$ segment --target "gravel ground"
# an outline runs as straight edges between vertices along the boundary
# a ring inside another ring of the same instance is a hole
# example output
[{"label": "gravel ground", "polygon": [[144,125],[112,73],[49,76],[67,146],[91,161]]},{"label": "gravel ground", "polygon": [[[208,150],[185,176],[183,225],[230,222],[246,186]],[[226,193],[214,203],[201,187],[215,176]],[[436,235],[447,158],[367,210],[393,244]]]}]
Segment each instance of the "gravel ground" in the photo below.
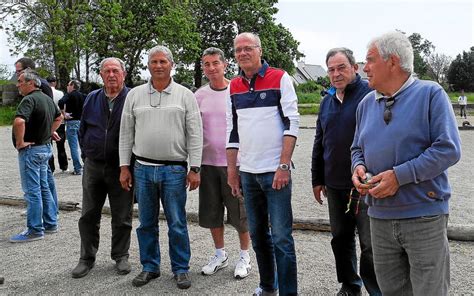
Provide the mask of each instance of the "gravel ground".
[{"label": "gravel ground", "polygon": [[[116,276],[109,256],[110,244],[110,217],[103,216],[102,238],[96,266],[88,277],[81,279],[71,279],[70,272],[77,262],[79,255],[79,237],[77,226],[80,212],[61,212],[59,233],[46,236],[45,240],[26,244],[10,244],[8,238],[22,230],[25,224],[25,218],[20,215],[22,208],[16,207],[0,206],[0,276],[5,276],[5,284],[0,285],[0,295],[104,294],[108,295],[127,294],[232,295],[251,294],[258,283],[255,263],[253,273],[246,279],[238,281],[232,279],[233,265],[211,277],[204,277],[199,274],[201,265],[206,263],[212,249],[212,242],[208,231],[195,224],[189,224],[192,251],[191,274],[193,285],[189,291],[181,291],[176,288],[171,276],[167,246],[166,224],[161,222],[162,265],[162,277],[141,288],[132,288],[131,281],[140,270],[136,236],[133,230],[130,261],[133,267],[132,273],[125,276]],[[338,288],[335,273],[329,234],[309,231],[295,231],[295,238],[298,260],[299,290],[302,295],[334,295]],[[328,219],[328,213],[326,203],[322,206],[317,205],[313,200],[310,179],[310,161],[314,132],[315,116],[302,116],[300,134],[294,156],[296,168],[293,173],[293,207],[295,218],[315,218]],[[460,162],[448,170],[453,191],[450,219],[451,224],[474,224],[474,200],[470,197],[474,196],[474,186],[470,180],[474,165],[474,131],[461,131],[463,154]],[[474,295],[474,270],[474,242],[451,242],[451,295]],[[0,183],[2,187],[0,197],[22,198],[18,169],[17,154],[11,144],[11,127],[0,127]],[[55,176],[58,189],[58,196],[61,201],[81,202],[81,177],[57,172]],[[231,255],[231,261],[236,260],[238,242],[235,233],[229,228],[226,232],[226,247]],[[190,192],[187,207],[188,212],[196,212],[198,207],[197,192]],[[134,229],[138,226],[135,220]]]}]

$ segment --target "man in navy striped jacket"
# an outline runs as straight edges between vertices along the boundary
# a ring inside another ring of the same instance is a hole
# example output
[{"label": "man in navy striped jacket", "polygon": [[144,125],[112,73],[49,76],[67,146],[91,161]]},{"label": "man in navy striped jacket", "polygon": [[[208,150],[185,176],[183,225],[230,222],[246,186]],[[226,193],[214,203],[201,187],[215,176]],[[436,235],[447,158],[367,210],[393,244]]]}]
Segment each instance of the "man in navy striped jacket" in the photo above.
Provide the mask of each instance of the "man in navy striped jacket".
[{"label": "man in navy striped jacket", "polygon": [[[292,231],[291,182],[290,164],[298,132],[299,118],[296,94],[289,76],[285,71],[271,67],[261,58],[262,54],[261,42],[257,35],[250,33],[241,33],[234,40],[235,57],[241,70],[241,74],[230,82],[227,113],[227,143],[228,181],[234,196],[240,196],[240,181],[241,182],[253,248],[256,254],[260,277],[260,284],[255,293],[257,295],[276,295],[279,288],[279,295],[297,295],[297,265]],[[240,177],[236,164],[237,155],[240,151]],[[269,221],[272,227],[270,232]]]}]

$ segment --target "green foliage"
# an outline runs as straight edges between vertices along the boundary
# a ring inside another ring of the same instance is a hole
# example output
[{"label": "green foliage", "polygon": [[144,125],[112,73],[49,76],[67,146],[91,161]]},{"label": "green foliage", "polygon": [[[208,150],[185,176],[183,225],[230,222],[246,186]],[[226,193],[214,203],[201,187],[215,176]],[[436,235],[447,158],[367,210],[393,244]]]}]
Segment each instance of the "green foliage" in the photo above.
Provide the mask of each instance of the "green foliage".
[{"label": "green foliage", "polygon": [[422,38],[419,33],[414,33],[407,37],[412,45],[414,52],[414,71],[420,76],[418,77],[423,77],[427,74],[429,67],[426,61],[426,59],[430,56],[431,52],[436,48],[429,40]]},{"label": "green foliage", "polygon": [[8,69],[7,65],[1,64],[0,65],[0,80],[6,80],[10,79],[13,74],[13,72]]},{"label": "green foliage", "polygon": [[16,110],[16,106],[12,106],[0,106],[0,126],[11,125],[13,121]]},{"label": "green foliage", "polygon": [[245,31],[257,33],[262,41],[263,57],[271,66],[282,68],[290,73],[294,73],[294,67],[293,60],[304,56],[297,48],[300,43],[294,39],[291,34],[283,25],[275,23],[274,15],[279,11],[273,6],[278,2],[275,0],[253,0],[231,1],[202,0],[193,2],[192,7],[192,12],[196,22],[201,41],[200,46],[200,52],[196,57],[194,63],[194,78],[196,87],[201,86],[202,80],[202,71],[200,63],[200,54],[207,48],[213,46],[221,49],[230,63],[230,67],[228,67],[228,73],[233,71],[236,67],[233,55],[233,40],[237,34]]},{"label": "green foliage", "polygon": [[298,111],[300,115],[307,115],[318,114],[319,112],[319,104],[317,105],[313,105],[309,107],[306,107],[298,106]]},{"label": "green foliage", "polygon": [[322,99],[320,94],[318,93],[320,92],[310,92],[312,93],[305,92],[301,92],[297,91],[298,103],[301,104],[312,104],[319,103],[321,100]]},{"label": "green foliage", "polygon": [[462,54],[457,55],[456,59],[452,62],[447,73],[447,79],[453,90],[457,91],[463,89],[466,91],[474,91],[474,47],[471,47],[469,52],[463,51]]},{"label": "green foliage", "polygon": [[[449,92],[448,94],[452,103],[458,104],[458,99],[460,95],[460,92]],[[466,92],[463,94],[467,97],[468,103],[474,103],[474,92]]]},{"label": "green foliage", "polygon": [[316,93],[320,91],[321,87],[316,81],[308,81],[308,82],[300,84],[297,86],[296,87],[296,91],[298,92],[302,92],[307,93],[314,92]]}]

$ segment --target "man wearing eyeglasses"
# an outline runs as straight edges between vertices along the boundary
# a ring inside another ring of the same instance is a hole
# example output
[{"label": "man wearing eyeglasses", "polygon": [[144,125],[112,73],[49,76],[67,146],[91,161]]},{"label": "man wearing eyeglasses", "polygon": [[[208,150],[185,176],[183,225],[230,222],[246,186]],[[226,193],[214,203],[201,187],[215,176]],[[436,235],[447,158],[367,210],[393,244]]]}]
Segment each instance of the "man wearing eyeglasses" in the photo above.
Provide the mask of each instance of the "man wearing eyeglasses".
[{"label": "man wearing eyeglasses", "polygon": [[[270,67],[262,58],[262,49],[259,37],[252,33],[241,33],[234,40],[234,52],[241,71],[239,76],[230,81],[227,111],[227,146],[228,182],[234,196],[240,196],[242,187],[247,217],[253,248],[256,254],[260,278],[260,283],[254,295],[277,295],[279,288],[279,295],[297,295],[297,266],[294,242],[292,234],[291,177],[290,169],[292,156],[298,132],[299,118],[297,107],[297,97],[289,75],[283,70]],[[239,150],[241,155],[240,162],[240,176],[236,163]]]},{"label": "man wearing eyeglasses", "polygon": [[[314,197],[319,204],[323,204],[322,193],[327,196],[332,237],[331,244],[335,259],[338,282],[343,284],[337,295],[361,295],[361,288],[363,283],[370,295],[381,295],[376,279],[373,263],[369,219],[367,215],[367,205],[361,200],[358,192],[354,190],[351,178],[351,162],[350,147],[353,139],[356,123],[355,115],[357,107],[366,94],[371,91],[366,81],[362,80],[357,72],[358,66],[350,49],[342,47],[329,50],[326,57],[329,78],[332,85],[321,103],[316,125],[316,134],[313,147],[312,158],[312,181]],[[357,268],[357,256],[355,238],[355,231],[357,227],[361,251],[360,266],[360,277]]]},{"label": "man wearing eyeglasses", "polygon": [[132,191],[123,189],[119,181],[119,134],[122,112],[126,96],[129,90],[124,83],[126,75],[124,62],[117,58],[111,57],[100,61],[99,72],[104,84],[103,88],[94,91],[89,94],[85,102],[79,128],[79,141],[84,162],[84,172],[82,182],[83,189],[82,200],[82,211],[78,224],[81,241],[79,264],[71,271],[72,278],[81,278],[87,275],[94,266],[101,236],[99,231],[103,206],[108,196],[112,219],[111,226],[112,230],[111,253],[111,258],[116,262],[115,267],[117,274],[122,275],[128,274],[131,270],[131,266],[128,261],[132,223],[133,197]]},{"label": "man wearing eyeglasses", "polygon": [[24,97],[18,106],[13,125],[13,143],[19,154],[19,162],[21,182],[27,207],[27,226],[26,230],[10,238],[10,242],[17,243],[29,242],[45,238],[43,234],[57,232],[57,206],[50,191],[48,181],[48,161],[52,156],[51,136],[60,125],[62,118],[61,113],[52,100],[40,90],[41,81],[36,73],[29,69],[25,69],[18,77],[17,86],[20,93]]},{"label": "man wearing eyeglasses", "polygon": [[[367,74],[370,86],[376,90],[367,95],[359,105],[356,116],[357,124],[352,149],[353,184],[362,195],[367,195],[375,269],[378,283],[383,295],[448,295],[450,278],[449,265],[449,249],[447,237],[447,226],[451,191],[446,170],[459,160],[461,151],[459,133],[450,99],[441,86],[434,82],[419,80],[413,77],[413,48],[407,37],[399,32],[389,32],[374,39],[369,43],[364,70]],[[370,180],[366,176],[367,171],[374,175]]]},{"label": "man wearing eyeglasses", "polygon": [[[156,46],[150,50],[148,57],[148,68],[152,77],[148,83],[134,88],[128,93],[123,111],[120,132],[119,150],[121,171],[120,179],[123,189],[130,190],[134,186],[139,208],[140,225],[137,230],[140,253],[140,260],[143,267],[142,272],[133,279],[132,284],[137,287],[145,285],[151,280],[160,276],[160,249],[158,239],[158,218],[161,200],[168,225],[169,253],[172,270],[178,288],[187,289],[192,285],[189,276],[190,245],[187,226],[185,206],[187,197],[186,187],[193,191],[200,185],[200,171],[202,151],[202,125],[200,113],[193,93],[185,87],[174,82],[170,74],[174,64],[172,52],[165,46]],[[132,151],[136,156],[133,180],[129,168]],[[188,159],[190,168],[187,172]]]}]

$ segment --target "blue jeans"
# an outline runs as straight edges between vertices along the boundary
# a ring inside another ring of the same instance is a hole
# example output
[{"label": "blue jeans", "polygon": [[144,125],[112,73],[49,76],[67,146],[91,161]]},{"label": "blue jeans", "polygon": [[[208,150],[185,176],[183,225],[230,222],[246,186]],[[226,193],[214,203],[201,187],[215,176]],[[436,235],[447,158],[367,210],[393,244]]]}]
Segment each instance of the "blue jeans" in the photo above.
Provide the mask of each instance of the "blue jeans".
[{"label": "blue jeans", "polygon": [[19,167],[21,180],[21,184],[27,206],[27,226],[30,231],[34,233],[43,233],[44,229],[57,227],[57,211],[55,203],[51,194],[48,182],[48,161],[52,155],[52,147],[50,143],[45,145],[29,146],[19,151]]},{"label": "blue jeans", "polygon": [[188,272],[191,253],[187,226],[185,205],[187,200],[186,187],[186,175],[187,171],[185,167],[178,165],[155,166],[143,165],[136,161],[134,169],[134,176],[135,192],[138,203],[140,225],[137,229],[137,235],[139,244],[140,260],[144,271],[159,273],[161,260],[160,258],[159,235],[159,220],[160,199],[162,203],[168,226],[169,250],[172,272],[176,274]]},{"label": "blue jeans", "polygon": [[[291,180],[289,185],[279,190],[272,189],[272,185],[274,176],[273,172],[268,173],[256,174],[240,172],[241,180],[251,239],[253,248],[256,254],[260,277],[260,286],[264,291],[271,292],[279,289],[279,295],[297,295],[297,266],[294,242],[292,235],[292,225],[293,221],[291,201]],[[269,228],[269,221],[271,225]]]},{"label": "blue jeans", "polygon": [[[356,190],[352,191],[352,198],[348,212],[346,213],[351,191],[350,189],[334,189],[326,186],[330,222],[332,237],[331,244],[335,259],[337,276],[338,281],[344,286],[354,291],[361,291],[362,281],[370,295],[381,295],[376,279],[374,267],[370,231],[370,221],[367,212],[367,206]],[[355,235],[356,227],[357,229],[361,250],[360,261],[360,277],[358,274]]]},{"label": "blue jeans", "polygon": [[82,170],[82,166],[80,160],[79,146],[78,135],[80,124],[80,120],[70,120],[66,121],[66,134],[68,143],[71,153],[71,157],[73,161],[73,165],[74,169],[75,172],[79,172]]},{"label": "blue jeans", "polygon": [[389,220],[370,218],[370,222],[375,268],[379,285],[384,296],[426,295],[448,295],[450,282],[450,259],[447,229],[448,215],[436,215],[409,219]]}]

